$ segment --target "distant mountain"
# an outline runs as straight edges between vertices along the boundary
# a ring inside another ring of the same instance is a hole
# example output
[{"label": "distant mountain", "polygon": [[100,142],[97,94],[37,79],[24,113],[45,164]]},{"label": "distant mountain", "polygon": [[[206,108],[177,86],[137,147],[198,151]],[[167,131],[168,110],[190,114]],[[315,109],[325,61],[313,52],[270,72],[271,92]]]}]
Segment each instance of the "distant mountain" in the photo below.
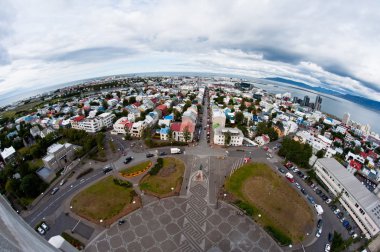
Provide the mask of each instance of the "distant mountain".
[{"label": "distant mountain", "polygon": [[342,98],[355,103],[359,104],[363,106],[377,111],[380,110],[380,102],[365,98],[366,97],[356,96],[357,95],[339,93],[339,92],[321,87],[314,87],[301,82],[299,82],[283,78],[277,77],[273,78],[265,78],[265,79],[278,82],[294,85],[300,87],[311,90],[331,95]]}]

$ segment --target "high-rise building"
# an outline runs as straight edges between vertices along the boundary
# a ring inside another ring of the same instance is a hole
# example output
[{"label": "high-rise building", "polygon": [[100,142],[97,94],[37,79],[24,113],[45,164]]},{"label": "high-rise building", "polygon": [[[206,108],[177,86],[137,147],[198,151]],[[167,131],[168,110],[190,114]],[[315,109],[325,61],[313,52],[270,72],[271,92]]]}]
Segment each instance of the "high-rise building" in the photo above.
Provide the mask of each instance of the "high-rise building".
[{"label": "high-rise building", "polygon": [[293,97],[293,103],[298,103],[298,97]]},{"label": "high-rise building", "polygon": [[321,111],[321,107],[322,99],[320,95],[317,95],[314,105],[314,110],[317,111]]},{"label": "high-rise building", "polygon": [[343,124],[348,125],[348,124],[350,120],[350,115],[347,111],[343,116],[343,121],[342,119]]},{"label": "high-rise building", "polygon": [[308,106],[309,106],[310,101],[310,97],[308,96],[304,96],[303,103],[302,105],[307,107]]}]

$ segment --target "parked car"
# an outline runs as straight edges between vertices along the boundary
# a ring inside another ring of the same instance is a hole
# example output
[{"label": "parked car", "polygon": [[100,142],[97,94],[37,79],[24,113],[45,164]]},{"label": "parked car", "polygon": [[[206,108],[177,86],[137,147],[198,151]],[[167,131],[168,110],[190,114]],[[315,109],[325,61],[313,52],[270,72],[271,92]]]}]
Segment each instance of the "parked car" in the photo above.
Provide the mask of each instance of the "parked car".
[{"label": "parked car", "polygon": [[41,226],[45,231],[48,231],[49,229],[48,225],[44,222],[43,223],[42,221]]},{"label": "parked car", "polygon": [[332,211],[334,211],[338,208],[337,207],[336,205],[332,205],[331,208]]},{"label": "parked car", "polygon": [[319,219],[317,223],[317,228],[321,228],[323,225],[323,220],[321,219]]},{"label": "parked car", "polygon": [[301,191],[305,196],[306,194],[306,192],[304,188],[302,188]]},{"label": "parked car", "polygon": [[295,186],[299,189],[301,189],[301,187],[299,183],[297,182],[296,181]]},{"label": "parked car", "polygon": [[340,213],[340,209],[338,208],[334,211],[334,214],[338,215],[336,214]]},{"label": "parked car", "polygon": [[328,198],[328,196],[324,195],[322,198],[322,200],[326,201]]},{"label": "parked car", "polygon": [[349,235],[351,235],[352,236],[355,232],[351,227],[351,230],[349,230]]},{"label": "parked car", "polygon": [[154,156],[154,154],[148,153],[147,155],[146,153],[146,158],[149,158]]},{"label": "parked car", "polygon": [[307,198],[308,199],[310,203],[314,205],[315,203],[314,198],[312,196],[308,195]]},{"label": "parked car", "polygon": [[339,219],[343,218],[344,214],[343,212],[339,212],[337,215],[337,216]]},{"label": "parked car", "polygon": [[60,188],[56,187],[52,189],[51,195],[54,195],[59,189]]},{"label": "parked car", "polygon": [[326,244],[325,247],[325,252],[329,252],[331,248],[330,245],[331,244]]},{"label": "parked car", "polygon": [[319,195],[321,198],[325,196],[325,195],[326,194],[322,193]]},{"label": "parked car", "polygon": [[118,225],[121,225],[125,223],[125,220],[123,219],[118,221]]},{"label": "parked car", "polygon": [[329,204],[333,201],[329,198],[325,201],[327,205],[328,204]]},{"label": "parked car", "polygon": [[319,189],[317,189],[316,192],[317,195],[319,195],[323,192]]},{"label": "parked car", "polygon": [[284,175],[285,171],[283,168],[279,167],[278,170],[282,173],[283,173]]},{"label": "parked car", "polygon": [[322,232],[322,228],[318,228],[316,232],[316,237],[320,237]]},{"label": "parked car", "polygon": [[329,233],[328,236],[328,241],[331,242],[332,242],[333,238],[333,234],[331,233]]},{"label": "parked car", "polygon": [[60,186],[63,186],[65,184],[66,180],[67,179],[62,179],[60,183]]},{"label": "parked car", "polygon": [[41,227],[38,227],[37,229],[38,233],[41,233],[39,234],[43,235],[47,232]]},{"label": "parked car", "polygon": [[161,151],[160,156],[164,156],[168,154],[166,152],[162,152]]}]

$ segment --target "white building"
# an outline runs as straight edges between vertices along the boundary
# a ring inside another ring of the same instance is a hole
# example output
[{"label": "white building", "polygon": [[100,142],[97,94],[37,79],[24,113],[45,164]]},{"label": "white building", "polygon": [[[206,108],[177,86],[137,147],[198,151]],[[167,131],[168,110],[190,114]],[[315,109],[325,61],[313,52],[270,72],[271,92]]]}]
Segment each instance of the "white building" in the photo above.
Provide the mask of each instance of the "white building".
[{"label": "white building", "polygon": [[343,119],[342,122],[346,125],[348,125],[350,120],[350,113],[346,113],[343,115]]},{"label": "white building", "polygon": [[227,144],[230,146],[241,146],[243,143],[244,136],[241,130],[237,128],[223,128],[219,127],[214,130],[214,144],[221,145],[225,145],[225,135],[229,133],[231,137],[230,143]]},{"label": "white building", "polygon": [[74,158],[75,151],[73,145],[69,143],[64,143],[66,144],[54,144],[49,147],[48,147],[46,156],[42,158],[42,160],[45,166],[56,172],[70,164],[71,162]]},{"label": "white building", "polygon": [[365,236],[368,238],[372,237],[379,233],[380,221],[380,199],[368,190],[358,180],[337,161],[331,158],[321,158],[323,159],[318,159],[314,167],[317,175],[326,185],[333,194],[337,196],[341,194],[339,200],[343,206],[347,211],[356,223]]},{"label": "white building", "polygon": [[115,115],[111,113],[103,113],[98,116],[98,117],[102,122],[102,126],[108,128],[112,127],[113,123],[113,119],[115,118]]},{"label": "white building", "polygon": [[5,148],[1,153],[1,156],[4,162],[6,163],[10,161],[16,154],[16,150],[12,147],[14,146],[10,146],[9,148]]},{"label": "white building", "polygon": [[125,134],[129,133],[133,123],[128,121],[128,118],[126,117],[122,117],[116,121],[113,126],[113,132],[117,133],[118,134]]},{"label": "white building", "polygon": [[100,131],[103,127],[109,128],[112,127],[113,123],[113,119],[115,115],[111,113],[103,113],[93,118],[84,118],[84,116],[77,116],[75,117],[70,120],[71,126],[72,128],[80,130],[85,130],[86,132],[93,133]]},{"label": "white building", "polygon": [[133,123],[132,127],[130,131],[131,136],[134,137],[140,138],[141,137],[143,132],[146,127],[145,121],[141,121]]}]

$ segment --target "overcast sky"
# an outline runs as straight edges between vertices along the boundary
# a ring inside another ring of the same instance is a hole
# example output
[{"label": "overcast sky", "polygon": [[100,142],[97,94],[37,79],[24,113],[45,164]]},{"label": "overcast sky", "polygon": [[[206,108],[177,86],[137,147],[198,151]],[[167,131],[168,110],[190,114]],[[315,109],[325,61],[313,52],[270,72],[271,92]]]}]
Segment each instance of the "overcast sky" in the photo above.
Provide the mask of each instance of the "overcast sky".
[{"label": "overcast sky", "polygon": [[70,1],[0,0],[0,96],[15,90],[42,87],[92,77],[114,74],[167,71],[196,71],[241,74],[257,77],[283,77],[344,92],[351,92],[380,102],[380,14],[380,1],[284,1],[255,0],[175,1],[144,0],[126,1],[97,1],[74,0]]}]

